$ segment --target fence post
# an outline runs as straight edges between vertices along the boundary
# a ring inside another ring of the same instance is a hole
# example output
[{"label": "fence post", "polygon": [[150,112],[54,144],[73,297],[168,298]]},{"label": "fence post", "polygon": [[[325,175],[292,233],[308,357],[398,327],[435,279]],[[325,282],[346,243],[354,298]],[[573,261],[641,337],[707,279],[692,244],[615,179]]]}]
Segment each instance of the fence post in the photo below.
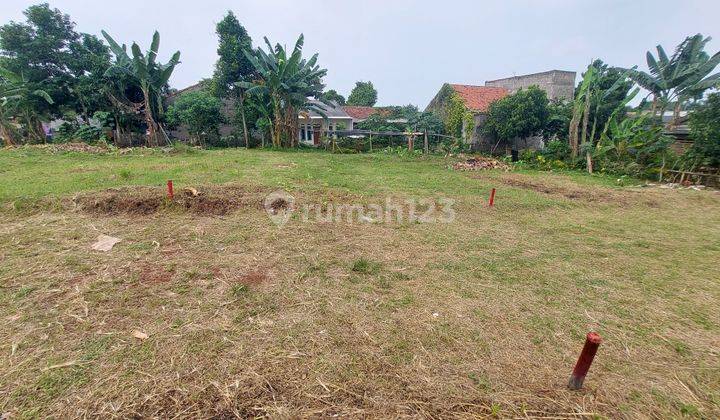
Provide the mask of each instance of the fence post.
[{"label": "fence post", "polygon": [[572,390],[577,390],[582,388],[583,383],[595,356],[599,346],[602,341],[600,335],[594,332],[589,332],[586,337],[586,341],[574,369],[568,383],[568,387]]}]

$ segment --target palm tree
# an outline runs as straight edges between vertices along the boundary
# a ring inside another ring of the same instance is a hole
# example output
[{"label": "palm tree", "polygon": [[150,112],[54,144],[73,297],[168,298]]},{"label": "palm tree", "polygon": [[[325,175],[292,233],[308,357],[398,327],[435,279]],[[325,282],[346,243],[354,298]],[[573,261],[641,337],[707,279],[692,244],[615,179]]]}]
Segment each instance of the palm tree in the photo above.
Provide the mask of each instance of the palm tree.
[{"label": "palm tree", "polygon": [[[317,62],[318,54],[313,55],[309,60],[302,59],[302,49],[305,37],[301,34],[298,39],[292,52],[289,57],[285,48],[278,44],[273,48],[267,38],[264,39],[268,49],[267,53],[259,48],[254,51],[245,50],[244,53],[253,65],[258,74],[259,80],[238,82],[237,86],[243,89],[247,89],[246,94],[267,98],[273,124],[272,135],[273,146],[278,147],[287,146],[291,147],[297,145],[298,129],[298,114],[313,110],[323,115],[324,109],[309,101],[308,97],[319,97],[322,93],[324,86],[321,80],[327,73],[327,69],[321,69]],[[282,133],[286,134],[284,139]]]},{"label": "palm tree", "polygon": [[672,57],[668,57],[662,46],[657,45],[657,59],[649,50],[646,54],[646,60],[650,72],[648,73],[633,68],[627,69],[628,75],[633,81],[643,88],[649,91],[653,98],[652,112],[654,117],[659,109],[661,116],[671,102],[676,101],[674,121],[678,118],[681,107],[688,99],[700,97],[708,89],[719,86],[720,78],[720,73],[708,76],[720,62],[720,52],[711,57],[704,51],[704,47],[711,39],[710,37],[704,38],[700,33],[685,39],[676,49]]},{"label": "palm tree", "polygon": [[143,111],[147,128],[147,145],[151,147],[160,145],[158,135],[163,137],[168,144],[170,142],[158,121],[163,112],[162,94],[175,67],[180,61],[180,51],[175,52],[167,64],[161,64],[156,61],[160,42],[160,34],[155,30],[150,49],[147,53],[143,54],[138,45],[134,42],[131,47],[132,57],[128,55],[126,45],[120,46],[107,32],[101,31],[107,41],[117,61],[106,71],[106,76],[111,78],[119,74],[127,76],[137,84],[142,92],[143,98],[140,103],[132,103],[129,108]]},{"label": "palm tree", "polygon": [[24,116],[28,126],[28,130],[33,129],[32,125],[37,121],[37,117],[33,115],[32,102],[36,97],[46,101],[52,105],[53,99],[44,90],[38,89],[31,91],[27,86],[27,80],[21,75],[0,67],[0,134],[6,146],[11,146],[15,144],[15,136],[14,132],[13,119],[20,115]]}]

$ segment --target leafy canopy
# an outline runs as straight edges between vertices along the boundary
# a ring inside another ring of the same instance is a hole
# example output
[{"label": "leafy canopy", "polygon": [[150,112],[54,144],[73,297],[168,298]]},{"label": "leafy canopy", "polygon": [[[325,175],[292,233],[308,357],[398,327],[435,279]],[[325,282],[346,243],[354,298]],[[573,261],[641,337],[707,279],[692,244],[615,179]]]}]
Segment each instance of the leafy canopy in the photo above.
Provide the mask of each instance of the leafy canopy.
[{"label": "leafy canopy", "polygon": [[196,138],[204,134],[210,135],[217,134],[220,125],[223,121],[222,104],[220,99],[203,90],[181,94],[168,109],[167,115],[169,123],[173,125],[186,125],[190,134]]},{"label": "leafy canopy", "polygon": [[246,30],[240,23],[232,11],[228,11],[226,15],[216,26],[216,33],[219,39],[217,52],[219,57],[216,63],[213,77],[214,81],[215,94],[221,97],[225,97],[231,94],[237,87],[236,83],[242,81],[249,81],[255,73],[255,68],[249,59],[245,56],[244,51],[252,49],[252,40]]},{"label": "leafy canopy", "polygon": [[713,93],[708,96],[706,103],[699,107],[696,111],[691,114],[690,119],[691,137],[695,141],[689,155],[696,161],[694,166],[701,166],[720,167],[720,93]]},{"label": "leafy canopy", "polygon": [[320,97],[322,100],[330,102],[330,101],[335,102],[341,106],[346,104],[346,101],[344,97],[335,90],[333,89],[332,89],[322,93]]},{"label": "leafy canopy", "polygon": [[547,93],[536,86],[532,86],[527,89],[522,89],[515,93],[494,102],[489,106],[487,118],[483,127],[484,131],[499,140],[507,141],[517,138],[524,138],[539,134],[546,125],[549,114]]},{"label": "leafy canopy", "polygon": [[11,72],[22,75],[29,91],[41,90],[47,93],[54,101],[50,102],[38,97],[32,100],[32,107],[37,115],[44,116],[62,117],[68,111],[76,112],[86,118],[98,110],[110,107],[101,89],[104,82],[102,76],[109,65],[110,59],[107,47],[96,36],[76,32],[74,23],[69,16],[56,9],[51,9],[47,3],[29,6],[24,12],[26,22],[11,22],[0,26],[0,66]]},{"label": "leafy canopy", "polygon": [[645,54],[649,73],[632,68],[628,70],[629,77],[637,84],[651,93],[659,104],[662,112],[670,102],[677,101],[678,109],[686,100],[700,97],[706,90],[718,87],[720,83],[720,73],[710,74],[720,63],[720,52],[710,56],[704,51],[705,46],[712,39],[699,34],[688,37],[677,47],[673,55],[669,58],[661,44],[656,47],[657,53],[657,58],[649,51]]},{"label": "leafy canopy", "polygon": [[377,91],[369,80],[368,82],[358,81],[352,90],[347,100],[347,105],[354,106],[374,106],[377,101]]}]

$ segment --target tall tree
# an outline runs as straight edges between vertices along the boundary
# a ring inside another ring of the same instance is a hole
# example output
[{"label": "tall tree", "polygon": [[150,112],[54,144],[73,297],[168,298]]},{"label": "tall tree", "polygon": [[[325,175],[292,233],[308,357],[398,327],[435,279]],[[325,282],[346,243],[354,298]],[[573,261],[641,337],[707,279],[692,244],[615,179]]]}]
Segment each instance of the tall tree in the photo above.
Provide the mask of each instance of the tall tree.
[{"label": "tall tree", "polygon": [[51,9],[47,3],[31,6],[24,11],[26,22],[10,22],[0,27],[0,65],[9,71],[22,76],[29,92],[42,91],[48,94],[53,100],[49,102],[35,95],[28,104],[34,111],[24,120],[29,138],[38,141],[45,139],[41,124],[42,118],[61,117],[67,110],[77,110],[79,97],[78,90],[79,79],[87,75],[93,75],[99,79],[102,73],[93,72],[93,66],[89,65],[83,54],[85,45],[92,42],[92,36],[75,32],[75,25],[69,16],[56,9]]},{"label": "tall tree", "polygon": [[[601,59],[596,59],[589,66],[594,68],[595,72],[591,88],[595,94],[589,96],[588,121],[593,123],[589,135],[589,140],[595,142],[599,137],[599,130],[604,127],[608,120],[619,104],[623,103],[628,94],[632,88],[633,82],[628,79],[627,72],[621,70],[607,65]],[[581,82],[576,90],[576,93],[581,92]],[[618,115],[622,119],[623,115]]]},{"label": "tall tree", "polygon": [[377,101],[377,91],[369,80],[368,82],[358,81],[347,99],[347,105],[354,106],[374,106]]},{"label": "tall tree", "polygon": [[346,99],[334,89],[333,89],[323,92],[323,93],[320,98],[323,100],[327,101],[331,101],[335,102],[340,105],[346,105]]},{"label": "tall tree", "polygon": [[111,55],[108,46],[101,40],[93,35],[82,33],[78,42],[70,45],[71,58],[68,67],[72,73],[72,81],[70,87],[70,92],[74,99],[70,107],[87,122],[96,111],[109,111],[113,107],[105,93],[106,81],[103,76],[111,64]]},{"label": "tall tree", "polygon": [[215,93],[221,97],[233,97],[238,103],[237,108],[240,114],[240,120],[242,124],[245,146],[248,147],[248,124],[246,116],[245,90],[236,83],[241,82],[250,82],[255,72],[255,68],[242,51],[252,50],[252,40],[245,29],[240,23],[232,11],[228,11],[226,15],[216,26],[216,30],[219,40],[217,51],[219,58],[215,66],[214,79]]},{"label": "tall tree", "polygon": [[[109,65],[110,57],[106,46],[95,36],[76,32],[75,25],[68,15],[43,3],[29,7],[24,13],[26,22],[10,22],[0,27],[0,64],[6,69],[22,76],[31,91],[41,90],[52,96],[52,103],[37,98],[32,102],[37,116],[58,117],[69,111],[75,112],[86,119],[96,111],[108,109],[109,104],[102,95],[101,88],[103,83],[102,76]],[[39,122],[36,117],[28,131],[36,136],[44,136],[39,127]]]},{"label": "tall tree", "polygon": [[[128,56],[126,44],[121,46],[106,32],[101,32],[109,44],[112,52],[115,56],[115,61],[106,73],[109,77],[116,74],[127,78],[139,86],[142,93],[142,98],[140,102],[134,102],[126,96],[125,100],[131,103],[130,107],[143,112],[147,129],[147,145],[151,147],[160,145],[160,137],[169,142],[168,137],[158,122],[163,114],[163,105],[162,94],[167,88],[168,81],[175,67],[179,63],[180,51],[175,52],[167,64],[161,64],[157,62],[160,39],[159,33],[155,30],[150,49],[144,54],[137,43],[133,42],[131,47],[132,57]],[[123,93],[127,90],[123,89]]]},{"label": "tall tree", "polygon": [[[297,145],[298,127],[298,113],[313,110],[323,114],[325,109],[309,101],[309,97],[318,98],[322,93],[324,86],[321,79],[328,72],[317,64],[318,54],[313,55],[309,60],[302,58],[302,50],[305,37],[301,34],[297,41],[293,50],[289,55],[284,47],[278,44],[273,47],[266,37],[267,52],[261,49],[253,51],[245,51],[245,55],[252,63],[258,75],[258,79],[251,82],[239,82],[237,86],[247,90],[247,94],[256,95],[260,98],[266,98],[269,102],[267,109],[272,111],[273,126],[272,133],[273,146],[277,147],[286,146],[293,146]],[[281,138],[284,132],[285,139]]]},{"label": "tall tree", "polygon": [[598,61],[593,61],[583,74],[583,79],[576,91],[572,109],[572,117],[569,127],[569,140],[572,158],[576,159],[580,146],[584,149],[586,156],[586,169],[592,174],[592,147],[600,137],[598,129],[602,126],[607,127],[609,120],[621,120],[621,112],[627,104],[637,94],[638,88],[629,95],[627,91],[629,70],[618,73],[610,73],[607,68]]}]

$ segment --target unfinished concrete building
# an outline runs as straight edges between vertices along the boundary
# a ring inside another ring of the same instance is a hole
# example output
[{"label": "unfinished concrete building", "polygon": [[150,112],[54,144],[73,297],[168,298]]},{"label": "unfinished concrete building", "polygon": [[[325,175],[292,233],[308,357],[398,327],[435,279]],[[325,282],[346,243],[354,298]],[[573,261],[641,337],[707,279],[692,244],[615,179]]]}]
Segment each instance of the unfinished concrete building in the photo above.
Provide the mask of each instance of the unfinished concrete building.
[{"label": "unfinished concrete building", "polygon": [[554,100],[558,99],[565,100],[573,100],[574,94],[576,72],[571,71],[553,70],[544,72],[517,76],[489,81],[485,81],[485,86],[492,87],[502,87],[513,93],[522,88],[525,89],[531,86],[535,85],[547,92],[549,100]]}]

